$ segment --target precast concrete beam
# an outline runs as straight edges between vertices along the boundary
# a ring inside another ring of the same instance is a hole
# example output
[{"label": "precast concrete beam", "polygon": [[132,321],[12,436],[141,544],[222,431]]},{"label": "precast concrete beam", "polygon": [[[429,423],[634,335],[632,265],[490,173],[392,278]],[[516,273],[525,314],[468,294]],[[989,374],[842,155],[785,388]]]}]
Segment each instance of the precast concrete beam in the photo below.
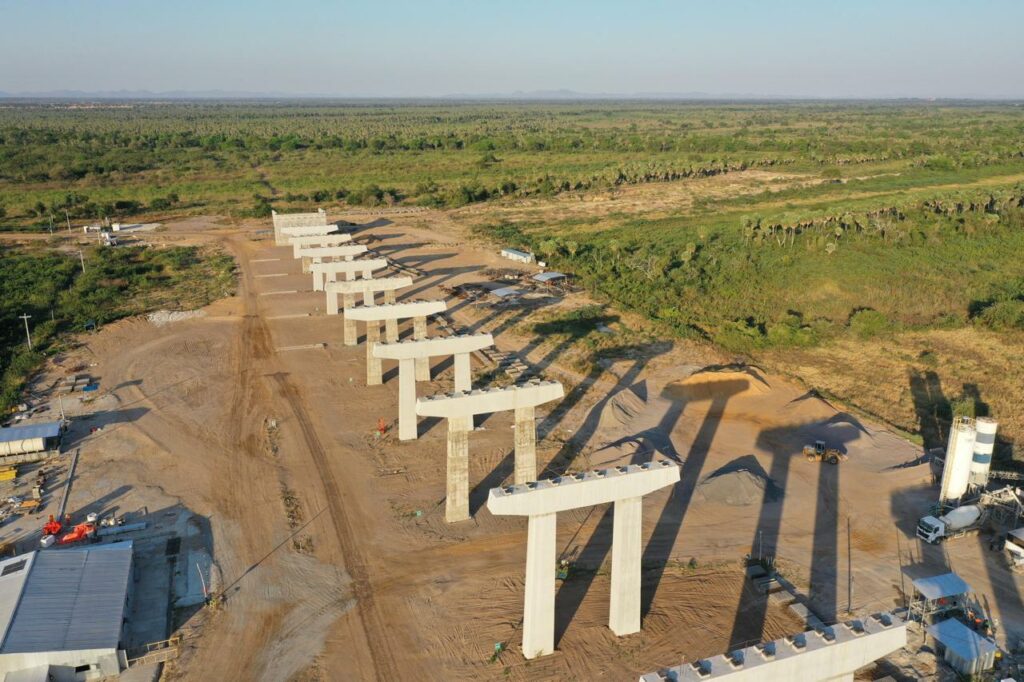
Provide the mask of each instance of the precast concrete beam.
[{"label": "precast concrete beam", "polygon": [[324,291],[325,281],[332,282],[336,281],[339,273],[345,275],[346,279],[353,279],[356,274],[361,274],[365,278],[371,277],[373,271],[386,268],[388,264],[386,259],[367,259],[363,260],[341,261],[324,262],[311,264],[309,269],[313,278],[313,291]]},{"label": "precast concrete beam", "polygon": [[544,480],[491,489],[487,505],[493,514],[527,516],[532,514],[553,513],[625,499],[639,497],[678,482],[680,475],[680,467],[668,459],[571,474]]},{"label": "precast concrete beam", "polygon": [[356,256],[367,252],[367,246],[359,244],[346,245],[321,247],[312,247],[300,248],[295,251],[295,258],[329,258],[336,259],[345,258],[350,259]]},{"label": "precast concrete beam", "polygon": [[422,398],[417,401],[417,414],[423,416],[446,417],[485,414],[525,407],[533,407],[564,397],[564,391],[562,383],[554,381],[533,381],[502,388],[479,389],[466,392],[458,392]]}]

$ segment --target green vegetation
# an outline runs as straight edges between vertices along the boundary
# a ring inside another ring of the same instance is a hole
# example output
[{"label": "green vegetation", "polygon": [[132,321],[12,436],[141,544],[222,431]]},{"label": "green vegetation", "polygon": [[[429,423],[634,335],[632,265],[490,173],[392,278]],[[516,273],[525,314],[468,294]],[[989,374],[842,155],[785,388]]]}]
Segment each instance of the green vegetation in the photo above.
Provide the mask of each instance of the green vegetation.
[{"label": "green vegetation", "polygon": [[1009,105],[960,106],[867,104],[755,104],[609,103],[437,105],[304,104],[127,104],[87,107],[46,104],[11,106],[0,110],[0,203],[15,224],[48,225],[49,214],[93,219],[186,209],[260,216],[272,207],[414,204],[441,207],[532,196],[548,196],[713,176],[754,168],[800,173],[825,181],[819,194],[848,179],[878,176],[876,184],[890,188],[953,178],[966,171],[978,177],[1024,168],[1024,125],[1019,108]]},{"label": "green vegetation", "polygon": [[[0,412],[4,412],[16,402],[25,379],[45,358],[59,347],[62,333],[79,331],[127,316],[159,308],[190,309],[207,304],[233,288],[233,259],[226,254],[200,250],[194,247],[177,247],[156,250],[137,247],[100,247],[90,250],[85,260],[86,272],[82,274],[78,254],[45,250],[0,250],[0,287],[5,295],[0,301]],[[27,347],[22,314],[30,315],[33,349]]]}]

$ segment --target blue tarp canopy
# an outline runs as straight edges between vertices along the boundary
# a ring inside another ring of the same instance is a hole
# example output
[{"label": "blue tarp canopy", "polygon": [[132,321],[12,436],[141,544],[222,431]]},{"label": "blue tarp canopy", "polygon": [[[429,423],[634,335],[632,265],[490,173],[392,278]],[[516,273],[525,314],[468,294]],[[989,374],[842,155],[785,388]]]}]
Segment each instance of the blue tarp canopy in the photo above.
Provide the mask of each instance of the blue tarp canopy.
[{"label": "blue tarp canopy", "polygon": [[60,421],[16,426],[5,428],[0,428],[0,442],[8,442],[39,438],[53,438],[60,435],[61,423]]},{"label": "blue tarp canopy", "polygon": [[928,627],[929,634],[963,660],[969,661],[992,656],[997,648],[993,642],[979,635],[954,617]]},{"label": "blue tarp canopy", "polygon": [[951,572],[946,574],[919,579],[913,581],[914,589],[930,601],[964,594],[970,592],[970,586],[956,574]]}]

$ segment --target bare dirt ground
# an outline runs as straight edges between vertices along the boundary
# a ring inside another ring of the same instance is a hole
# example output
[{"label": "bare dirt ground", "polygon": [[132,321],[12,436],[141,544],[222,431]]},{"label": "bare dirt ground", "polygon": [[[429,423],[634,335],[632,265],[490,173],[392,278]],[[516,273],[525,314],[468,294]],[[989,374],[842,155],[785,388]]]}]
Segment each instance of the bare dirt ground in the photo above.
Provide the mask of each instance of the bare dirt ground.
[{"label": "bare dirt ground", "polygon": [[[206,308],[204,316],[156,326],[141,318],[114,324],[87,338],[79,357],[95,364],[106,395],[101,430],[80,439],[84,484],[69,509],[95,503],[106,482],[105,504],[143,504],[149,490],[165,504],[181,505],[208,525],[213,588],[226,596],[222,607],[186,614],[187,649],[167,670],[168,679],[617,679],[803,629],[800,621],[745,586],[741,561],[746,554],[773,555],[826,621],[900,604],[901,564],[926,574],[954,566],[989,603],[1006,628],[1024,633],[1019,581],[978,540],[964,539],[940,551],[911,542],[913,523],[935,497],[919,447],[843,411],[786,379],[752,368],[725,367],[716,352],[697,345],[653,343],[582,375],[555,349],[516,334],[523,313],[502,314],[450,298],[454,319],[470,329],[493,331],[499,348],[520,353],[537,371],[566,383],[565,401],[538,415],[541,461],[549,472],[665,456],[684,463],[681,483],[644,499],[643,631],[618,639],[606,628],[612,510],[602,507],[560,515],[558,547],[577,561],[579,572],[557,589],[557,653],[528,663],[519,652],[526,528],[523,519],[491,516],[484,505],[487,491],[511,475],[511,418],[500,413],[479,421],[470,444],[471,521],[452,525],[443,522],[445,423],[422,421],[419,441],[401,443],[374,435],[378,418],[397,418],[397,370],[385,362],[385,384],[365,387],[365,348],[341,345],[341,318],[320,315],[325,304],[287,248],[274,247],[264,225],[218,226],[215,220],[194,220],[169,226],[160,240],[223,243],[240,263],[240,293]],[[443,297],[438,286],[481,280],[483,268],[504,265],[494,254],[470,245],[427,213],[412,217],[365,216],[358,237],[377,236],[374,248],[400,262],[427,271],[401,298]],[[821,437],[851,456],[839,467],[804,462],[799,448]],[[431,387],[418,386],[419,395],[451,387],[451,360],[437,360]],[[745,471],[741,495],[720,494],[740,470]],[[282,350],[324,342],[323,349]]]}]

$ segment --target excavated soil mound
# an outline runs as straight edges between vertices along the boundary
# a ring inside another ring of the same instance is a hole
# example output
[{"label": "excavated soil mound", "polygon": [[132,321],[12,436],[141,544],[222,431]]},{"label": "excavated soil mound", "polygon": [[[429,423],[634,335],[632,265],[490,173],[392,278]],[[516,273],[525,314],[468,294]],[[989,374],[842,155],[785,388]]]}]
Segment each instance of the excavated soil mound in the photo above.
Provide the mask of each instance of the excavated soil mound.
[{"label": "excavated soil mound", "polygon": [[704,479],[698,486],[698,492],[705,501],[733,506],[742,506],[778,501],[782,496],[782,489],[761,471],[744,468],[738,468],[725,471],[715,472]]},{"label": "excavated soil mound", "polygon": [[698,372],[684,379],[672,382],[666,385],[663,392],[664,397],[675,400],[698,401],[726,400],[738,397],[765,395],[771,391],[771,386],[760,372],[752,367],[733,371],[708,371]]},{"label": "excavated soil mound", "polygon": [[601,429],[628,425],[638,414],[646,408],[647,402],[632,389],[625,389],[610,398],[602,411],[599,425]]}]

